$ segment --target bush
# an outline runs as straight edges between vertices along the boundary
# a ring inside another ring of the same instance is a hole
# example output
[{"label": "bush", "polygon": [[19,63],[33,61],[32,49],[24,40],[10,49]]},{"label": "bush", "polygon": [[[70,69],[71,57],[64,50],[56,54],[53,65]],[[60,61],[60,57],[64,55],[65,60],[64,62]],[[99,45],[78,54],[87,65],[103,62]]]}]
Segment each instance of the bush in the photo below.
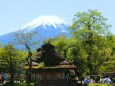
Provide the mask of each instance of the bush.
[{"label": "bush", "polygon": [[13,84],[15,85],[12,85],[12,84],[8,82],[9,83],[7,83],[4,85],[3,86],[26,86],[28,85],[24,82],[16,83]]},{"label": "bush", "polygon": [[24,82],[19,82],[21,83],[17,83],[13,86],[26,86],[28,85]]},{"label": "bush", "polygon": [[97,84],[90,84],[87,86],[112,86],[109,84],[101,84],[95,83]]}]

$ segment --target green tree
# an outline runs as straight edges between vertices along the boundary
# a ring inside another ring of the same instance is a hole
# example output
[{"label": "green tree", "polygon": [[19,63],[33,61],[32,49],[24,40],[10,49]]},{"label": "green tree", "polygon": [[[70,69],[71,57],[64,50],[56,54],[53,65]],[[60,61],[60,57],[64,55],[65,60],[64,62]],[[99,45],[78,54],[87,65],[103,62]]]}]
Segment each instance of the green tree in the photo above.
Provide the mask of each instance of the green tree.
[{"label": "green tree", "polygon": [[0,41],[0,49],[3,45]]},{"label": "green tree", "polygon": [[5,68],[7,69],[5,70],[2,69],[2,73],[3,71],[8,72],[9,72],[10,76],[11,76],[10,81],[10,82],[13,86],[14,80],[14,78],[16,67],[17,64],[19,68],[19,64],[16,63],[20,62],[21,58],[18,52],[13,46],[14,45],[8,44],[8,45],[2,46],[2,48],[0,50],[0,61],[3,62],[1,66],[4,66],[5,65],[4,69]]},{"label": "green tree", "polygon": [[113,35],[111,41],[112,39],[112,52],[111,57],[109,61],[105,62],[105,64],[104,64],[106,68],[105,69],[107,73],[115,72],[115,35]]},{"label": "green tree", "polygon": [[[24,30],[21,30],[16,33],[15,34],[15,38],[16,44],[23,45],[28,53],[28,55],[26,59],[28,63],[29,66],[29,70],[27,72],[28,79],[27,77],[28,81],[27,79],[28,85],[29,85],[31,81],[32,75],[32,70],[31,72],[32,68],[32,48],[36,48],[35,47],[37,43],[38,45],[38,41],[33,40],[36,39],[37,39],[37,32],[33,31],[32,32]],[[33,49],[33,50],[34,50],[35,49]]]},{"label": "green tree", "polygon": [[79,58],[82,57],[86,57],[86,55],[82,48],[83,47],[80,47],[79,43],[78,45],[78,40],[71,38],[67,38],[64,36],[57,36],[53,38],[46,41],[46,42],[49,41],[51,41],[49,42],[55,46],[55,50],[56,50],[58,54],[65,58],[69,61],[74,62],[72,63],[76,64],[77,68],[76,71],[79,76],[83,75],[84,71],[86,71],[86,65],[85,67],[86,62],[84,58]]},{"label": "green tree", "polygon": [[55,46],[55,49],[62,57],[67,58],[67,54],[68,50],[70,47],[69,41],[70,42],[72,42],[68,40],[70,39],[68,39],[64,36],[57,36],[51,39],[48,40]]},{"label": "green tree", "polygon": [[[69,29],[71,34],[72,34],[72,37],[78,40],[79,49],[78,53],[83,54],[85,54],[80,57],[81,58],[85,58],[86,64],[83,65],[86,65],[88,69],[87,71],[91,74],[96,74],[105,61],[109,60],[109,59],[111,55],[112,49],[111,44],[111,40],[109,40],[109,37],[111,37],[111,33],[109,29],[111,26],[112,25],[108,25],[106,22],[107,19],[102,16],[100,12],[93,10],[88,10],[88,12],[81,12],[83,13],[78,12],[78,13],[74,15],[73,23]],[[78,56],[74,57],[74,58],[78,58],[76,57]],[[82,52],[82,53],[79,52],[83,51]]]}]

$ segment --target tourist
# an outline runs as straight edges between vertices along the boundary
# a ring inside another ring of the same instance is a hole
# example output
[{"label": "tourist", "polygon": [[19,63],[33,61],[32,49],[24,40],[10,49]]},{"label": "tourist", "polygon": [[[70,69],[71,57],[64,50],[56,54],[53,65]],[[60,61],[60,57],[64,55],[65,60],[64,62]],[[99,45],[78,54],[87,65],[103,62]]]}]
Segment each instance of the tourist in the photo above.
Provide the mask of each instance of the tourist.
[{"label": "tourist", "polygon": [[87,84],[90,83],[90,77],[88,76],[86,76],[83,82],[84,82],[84,86],[85,86],[89,85]]},{"label": "tourist", "polygon": [[108,84],[112,82],[109,76],[108,75],[103,79],[103,83]]},{"label": "tourist", "polygon": [[100,83],[104,83],[104,77],[101,77],[99,81]]},{"label": "tourist", "polygon": [[3,85],[3,80],[2,73],[0,73],[0,85]]}]

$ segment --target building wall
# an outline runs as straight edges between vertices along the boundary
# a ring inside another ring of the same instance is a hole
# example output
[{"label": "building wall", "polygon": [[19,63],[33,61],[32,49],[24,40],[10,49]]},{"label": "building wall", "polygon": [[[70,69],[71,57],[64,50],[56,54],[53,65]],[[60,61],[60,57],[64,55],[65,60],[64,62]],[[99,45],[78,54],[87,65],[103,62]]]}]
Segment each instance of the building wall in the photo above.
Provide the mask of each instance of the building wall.
[{"label": "building wall", "polygon": [[39,80],[59,80],[64,79],[64,73],[62,72],[38,72],[40,73],[36,73],[36,78],[37,82]]}]

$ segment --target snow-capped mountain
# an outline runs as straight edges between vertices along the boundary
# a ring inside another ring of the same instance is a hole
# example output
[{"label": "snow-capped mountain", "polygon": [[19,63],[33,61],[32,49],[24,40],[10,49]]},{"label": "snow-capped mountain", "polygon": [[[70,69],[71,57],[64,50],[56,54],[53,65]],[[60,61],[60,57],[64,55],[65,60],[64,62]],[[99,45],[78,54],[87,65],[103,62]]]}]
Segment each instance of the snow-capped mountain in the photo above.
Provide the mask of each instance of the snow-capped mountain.
[{"label": "snow-capped mountain", "polygon": [[[36,31],[38,33],[38,37],[42,42],[45,38],[46,39],[53,37],[57,35],[67,35],[68,33],[67,29],[69,25],[70,24],[68,24],[63,20],[60,18],[56,16],[41,16],[37,18],[23,26],[18,30],[34,31]],[[11,33],[10,33],[0,36],[0,42],[3,42],[1,43],[6,44],[10,42],[11,41],[13,41],[14,35],[15,32],[18,32],[16,31]]]},{"label": "snow-capped mountain", "polygon": [[27,24],[22,27],[23,29],[28,28],[30,29],[35,28],[42,25],[44,28],[47,28],[46,24],[47,25],[55,27],[53,28],[62,27],[63,29],[63,25],[67,25],[67,23],[58,17],[56,16],[41,16],[39,17]]}]

